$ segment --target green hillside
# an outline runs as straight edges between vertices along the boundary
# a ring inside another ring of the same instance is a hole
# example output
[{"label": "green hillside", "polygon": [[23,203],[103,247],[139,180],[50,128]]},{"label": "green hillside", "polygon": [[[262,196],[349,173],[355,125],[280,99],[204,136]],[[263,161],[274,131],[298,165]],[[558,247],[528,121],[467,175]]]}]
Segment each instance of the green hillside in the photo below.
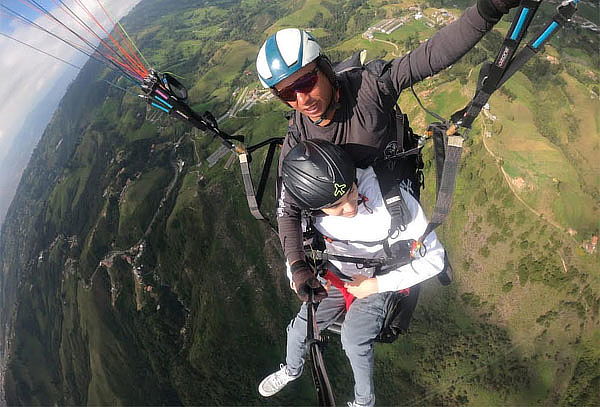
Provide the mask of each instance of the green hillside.
[{"label": "green hillside", "polygon": [[[259,397],[256,384],[283,361],[286,325],[300,306],[286,279],[278,237],[249,214],[236,162],[226,169],[227,156],[210,169],[206,161],[220,143],[169,118],[147,110],[141,99],[108,86],[103,79],[131,86],[117,75],[90,61],[71,86],[34,153],[6,218],[0,243],[0,270],[16,291],[15,305],[7,296],[0,297],[0,322],[11,321],[10,357],[5,379],[6,401],[12,405],[313,405],[316,399],[309,373],[269,400]],[[598,56],[598,37],[571,24],[547,49],[496,93],[468,136],[451,217],[439,232],[455,268],[455,284],[442,288],[437,281],[426,282],[410,333],[394,344],[376,346],[376,380],[378,405],[534,405],[593,406],[600,400],[600,261],[598,252],[590,253],[582,248],[600,228]],[[144,0],[123,23],[154,67],[180,75],[190,91],[190,104],[199,111],[211,110],[218,118],[258,87],[253,58],[265,36],[283,27],[300,25],[311,29],[335,60],[366,48],[370,57],[390,58],[408,52],[440,27],[428,21],[443,7],[456,16],[467,2],[437,0],[421,5],[426,19],[414,20],[413,3],[381,0],[314,1],[310,0]],[[426,106],[446,116],[463,107],[473,94],[479,63],[495,54],[508,23],[504,21],[456,65],[414,87]],[[220,123],[225,131],[242,134],[252,143],[286,132],[285,105],[262,96],[257,103]],[[337,337],[333,337],[324,354],[339,404],[352,398],[352,374]],[[417,132],[424,132],[428,120],[408,90],[398,100]],[[408,17],[406,24],[390,35],[378,33],[371,42],[361,34],[381,19]],[[427,160],[423,202],[430,214],[435,192],[432,159]],[[265,192],[269,214],[273,214],[273,185]],[[253,171],[257,172],[264,155],[255,154]],[[431,158],[431,145],[425,147],[425,156]]]}]

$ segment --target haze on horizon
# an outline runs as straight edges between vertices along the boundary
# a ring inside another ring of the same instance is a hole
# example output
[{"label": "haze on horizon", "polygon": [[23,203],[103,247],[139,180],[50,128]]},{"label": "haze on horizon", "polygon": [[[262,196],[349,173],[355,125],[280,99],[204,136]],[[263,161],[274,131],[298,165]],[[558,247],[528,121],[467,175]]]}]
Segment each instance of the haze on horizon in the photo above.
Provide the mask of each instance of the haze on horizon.
[{"label": "haze on horizon", "polygon": [[[8,102],[0,105],[0,148],[0,218],[1,226],[22,174],[35,147],[67,88],[80,71],[76,68],[19,43],[5,36],[0,36],[0,76],[5,79],[0,84],[0,99]],[[32,26],[25,24],[10,16],[3,7],[0,11],[0,32],[80,67],[87,61],[88,57],[55,38]],[[47,17],[28,8],[19,0],[1,0],[0,5],[19,12],[36,23],[63,37],[68,36],[60,28]],[[116,0],[101,0],[102,4],[112,16],[120,20],[141,0],[120,1]],[[105,27],[109,25],[108,19],[100,9],[98,0],[81,0]],[[61,10],[56,10],[56,4],[48,0],[38,1],[58,16],[65,16],[65,21],[69,21]],[[69,5],[74,4],[74,0],[62,0]],[[90,34],[89,42],[97,43]],[[75,25],[74,20],[69,20]]]}]

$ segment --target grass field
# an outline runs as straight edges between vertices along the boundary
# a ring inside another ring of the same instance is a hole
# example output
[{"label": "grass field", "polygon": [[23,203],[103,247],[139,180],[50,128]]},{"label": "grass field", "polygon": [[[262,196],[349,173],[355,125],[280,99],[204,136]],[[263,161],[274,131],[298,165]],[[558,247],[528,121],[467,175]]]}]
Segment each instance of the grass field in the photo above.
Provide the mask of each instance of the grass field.
[{"label": "grass field", "polygon": [[396,42],[402,44],[409,36],[413,35],[417,35],[421,39],[426,39],[430,37],[436,32],[435,28],[431,28],[426,25],[423,21],[419,20],[409,20],[402,28],[395,31],[388,36],[386,35],[382,35],[382,38],[386,37],[391,39]]},{"label": "grass field", "polygon": [[[574,161],[565,155],[562,146],[557,146],[541,135],[534,124],[533,113],[527,106],[543,103],[543,109],[554,114],[546,116],[547,120],[553,120],[548,125],[556,129],[559,134],[566,134],[568,123],[559,119],[565,115],[565,96],[557,99],[546,98],[539,94],[534,97],[529,91],[528,82],[515,84],[522,77],[516,78],[509,89],[519,96],[514,103],[496,95],[492,103],[491,113],[496,115],[501,126],[501,130],[494,133],[488,143],[493,151],[499,152],[505,169],[512,178],[520,182],[519,194],[526,202],[549,218],[554,219],[565,227],[581,231],[586,237],[597,228],[598,210],[597,204],[581,182],[581,177],[587,178],[589,184],[598,186],[597,177],[591,176],[592,168],[581,168],[573,165]],[[591,126],[593,106],[588,106],[579,111],[592,129],[591,134],[600,134]],[[588,145],[588,149],[585,154],[590,156],[598,142],[598,137],[583,137]],[[569,88],[571,92],[581,95],[581,89],[574,86]],[[570,145],[566,135],[560,138]]]},{"label": "grass field", "polygon": [[392,45],[374,41],[370,41],[359,36],[357,36],[335,46],[332,50],[350,53],[360,50],[367,50],[367,61],[376,58],[392,58],[392,53],[396,50]]},{"label": "grass field", "polygon": [[322,2],[318,0],[294,0],[293,5],[300,3],[301,7],[296,11],[279,20],[266,31],[266,35],[270,35],[283,28],[295,27],[310,28],[309,25],[310,21],[314,18],[317,13],[322,13],[325,18],[332,16],[328,9],[321,4]]},{"label": "grass field", "polygon": [[124,246],[131,245],[138,239],[134,238],[141,235],[145,230],[158,204],[160,195],[170,180],[170,172],[164,168],[155,168],[143,174],[128,186],[119,204],[119,220],[118,233],[124,240]]},{"label": "grass field", "polygon": [[241,73],[255,57],[253,47],[245,41],[239,40],[226,45],[218,52],[214,55],[211,64],[213,67],[197,81],[195,85],[190,88],[189,92],[191,101],[201,100],[203,101],[211,97],[215,97],[221,104],[229,101],[230,93],[234,90],[230,88],[232,82],[235,78],[239,77]]}]

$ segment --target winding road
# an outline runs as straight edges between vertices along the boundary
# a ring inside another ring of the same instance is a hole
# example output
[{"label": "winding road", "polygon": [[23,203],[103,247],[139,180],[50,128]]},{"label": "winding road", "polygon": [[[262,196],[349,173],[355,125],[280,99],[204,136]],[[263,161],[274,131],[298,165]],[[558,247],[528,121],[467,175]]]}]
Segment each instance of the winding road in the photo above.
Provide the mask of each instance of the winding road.
[{"label": "winding road", "polygon": [[397,57],[401,56],[400,55],[399,52],[399,48],[395,43],[388,41],[375,38],[373,38],[372,41],[376,41],[392,45],[395,49],[395,52],[392,52],[392,56]]}]

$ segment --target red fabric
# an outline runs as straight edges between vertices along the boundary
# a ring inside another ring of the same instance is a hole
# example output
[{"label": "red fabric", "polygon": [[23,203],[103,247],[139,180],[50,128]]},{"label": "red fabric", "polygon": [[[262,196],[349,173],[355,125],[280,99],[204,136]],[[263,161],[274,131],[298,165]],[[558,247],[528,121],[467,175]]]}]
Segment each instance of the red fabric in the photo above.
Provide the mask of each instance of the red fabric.
[{"label": "red fabric", "polygon": [[345,287],[344,288],[344,283],[338,276],[331,272],[332,271],[327,270],[324,276],[324,278],[328,280],[332,285],[340,290],[343,295],[345,303],[345,308],[347,312],[352,304],[356,297],[349,293]]},{"label": "red fabric", "polygon": [[[333,273],[329,270],[327,270],[324,276],[325,279],[329,281],[332,285],[340,290],[343,296],[345,303],[345,308],[347,312],[351,305],[356,298],[356,297],[349,293],[345,287],[344,288],[344,283],[337,275]],[[407,288],[397,291],[407,296],[410,295],[410,288]]]}]

